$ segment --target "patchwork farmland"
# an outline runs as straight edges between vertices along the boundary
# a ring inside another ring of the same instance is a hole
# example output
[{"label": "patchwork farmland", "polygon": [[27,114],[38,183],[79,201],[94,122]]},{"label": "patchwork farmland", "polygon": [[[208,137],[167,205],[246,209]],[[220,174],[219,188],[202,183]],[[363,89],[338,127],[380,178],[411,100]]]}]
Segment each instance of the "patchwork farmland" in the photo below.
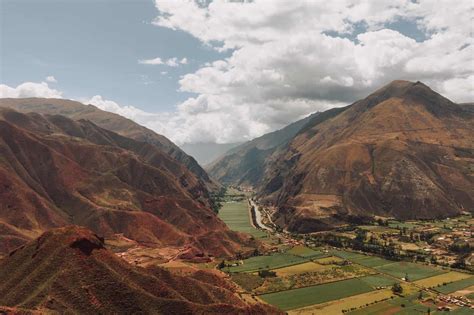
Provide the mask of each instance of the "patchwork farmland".
[{"label": "patchwork farmland", "polygon": [[[421,303],[420,291],[452,279],[456,281],[433,288],[438,292],[449,293],[474,285],[474,277],[466,273],[455,272],[428,265],[408,262],[395,262],[382,258],[349,251],[316,249],[300,246],[296,246],[282,253],[266,256],[253,257],[239,262],[237,266],[227,267],[223,270],[233,276],[248,293],[255,294],[262,300],[292,314],[339,314],[347,312],[357,314],[381,314],[387,312],[397,314],[409,314],[428,310],[427,303]],[[392,287],[396,283],[401,284],[404,294],[393,294]],[[425,296],[428,300],[434,292],[426,291]],[[262,271],[269,271],[268,275],[262,275]],[[432,314],[436,313],[433,305]]]},{"label": "patchwork farmland", "polygon": [[[233,230],[246,232],[263,241],[273,249],[265,254],[235,261],[225,261],[221,269],[243,290],[239,293],[257,301],[263,301],[291,314],[402,314],[428,313],[435,314],[440,313],[434,301],[441,295],[459,294],[468,299],[474,295],[474,276],[466,272],[455,271],[427,263],[390,260],[379,256],[371,255],[362,252],[310,245],[293,238],[284,238],[280,232],[269,233],[255,228],[251,223],[246,200],[226,202],[218,214]],[[472,314],[472,310],[461,304],[451,309],[453,314]],[[398,227],[409,228],[409,223],[391,222],[391,226],[384,229],[390,230]],[[383,234],[384,227],[362,226],[368,230]],[[401,288],[399,293],[392,290],[396,286]]]}]

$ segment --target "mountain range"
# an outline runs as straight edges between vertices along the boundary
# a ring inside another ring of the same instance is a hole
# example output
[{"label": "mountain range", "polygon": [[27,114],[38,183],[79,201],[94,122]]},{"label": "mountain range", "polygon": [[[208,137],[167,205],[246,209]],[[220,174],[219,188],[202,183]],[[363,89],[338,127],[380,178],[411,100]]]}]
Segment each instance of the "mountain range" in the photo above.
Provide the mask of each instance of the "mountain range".
[{"label": "mountain range", "polygon": [[5,253],[30,240],[49,229],[71,224],[85,226],[107,237],[122,233],[125,237],[154,246],[188,246],[191,253],[219,256],[231,256],[251,242],[248,236],[230,231],[211,209],[211,202],[206,184],[184,164],[174,158],[157,145],[128,138],[100,127],[89,120],[73,120],[64,116],[33,113],[21,113],[9,108],[2,108],[0,112],[0,202],[0,251]]},{"label": "mountain range", "polygon": [[[373,216],[392,217],[399,219],[430,219],[451,216],[474,209],[474,117],[471,104],[457,105],[420,82],[394,81],[365,98],[348,106],[316,114],[294,124],[296,131],[287,132],[288,127],[239,146],[214,163],[208,170],[211,176],[228,184],[253,186],[262,201],[276,207],[274,221],[287,229],[303,233],[331,229],[352,220],[358,220]],[[268,138],[277,140],[261,146],[261,141]]]}]

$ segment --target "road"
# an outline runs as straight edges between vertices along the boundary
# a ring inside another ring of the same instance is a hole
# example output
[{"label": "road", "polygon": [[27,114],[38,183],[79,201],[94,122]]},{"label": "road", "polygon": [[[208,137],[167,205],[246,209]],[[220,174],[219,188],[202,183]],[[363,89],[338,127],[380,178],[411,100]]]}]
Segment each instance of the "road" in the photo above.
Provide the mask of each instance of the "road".
[{"label": "road", "polygon": [[254,211],[257,225],[258,225],[258,228],[264,229],[269,231],[272,232],[273,230],[264,224],[263,225],[262,219],[262,215],[260,211],[258,211],[258,205],[251,199],[249,199],[250,207],[251,205],[251,210]]}]

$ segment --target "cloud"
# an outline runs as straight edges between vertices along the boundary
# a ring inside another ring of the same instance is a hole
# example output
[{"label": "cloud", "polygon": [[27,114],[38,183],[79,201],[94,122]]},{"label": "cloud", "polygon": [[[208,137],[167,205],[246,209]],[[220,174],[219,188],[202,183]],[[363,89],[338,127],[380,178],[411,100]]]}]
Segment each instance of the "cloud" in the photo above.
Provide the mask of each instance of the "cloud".
[{"label": "cloud", "polygon": [[[474,101],[473,75],[474,71],[474,41],[472,31],[472,14],[474,6],[471,0],[451,1],[414,1],[406,0],[384,1],[269,1],[213,1],[208,4],[200,2],[155,0],[159,14],[152,24],[185,32],[218,51],[229,51],[231,56],[205,64],[195,71],[180,77],[180,91],[196,94],[178,106],[176,114],[180,121],[168,136],[178,142],[198,142],[200,137],[207,141],[228,142],[242,141],[283,126],[312,112],[350,103],[369,94],[381,86],[395,79],[420,80],[457,102]],[[397,23],[410,26],[425,34],[425,41],[417,41],[401,28],[392,27]]]},{"label": "cloud", "polygon": [[139,60],[138,62],[139,64],[152,65],[166,65],[170,67],[177,67],[181,64],[186,64],[188,63],[187,58],[183,58],[179,60],[175,57],[167,59],[163,59],[159,57],[158,57],[151,59]]},{"label": "cloud", "polygon": [[46,82],[52,83],[56,83],[58,82],[55,78],[54,76],[48,76],[45,78]]},{"label": "cloud", "polygon": [[164,63],[160,57],[157,57],[153,59],[139,60],[138,62],[139,64],[154,65],[160,65],[164,64]]},{"label": "cloud", "polygon": [[25,98],[30,97],[53,98],[62,98],[62,92],[55,89],[50,88],[46,82],[34,83],[36,82],[25,82],[15,87],[11,87],[4,84],[0,84],[0,98]]}]

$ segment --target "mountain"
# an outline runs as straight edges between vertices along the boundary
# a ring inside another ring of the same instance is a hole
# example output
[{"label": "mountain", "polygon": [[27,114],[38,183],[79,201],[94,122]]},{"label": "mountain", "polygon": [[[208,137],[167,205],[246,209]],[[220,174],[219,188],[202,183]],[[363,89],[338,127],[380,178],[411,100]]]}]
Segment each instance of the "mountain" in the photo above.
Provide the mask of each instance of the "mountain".
[{"label": "mountain", "polygon": [[217,158],[221,156],[229,150],[241,144],[242,143],[230,143],[222,144],[207,142],[201,143],[187,143],[181,146],[181,149],[191,156],[197,160],[200,165],[205,166],[212,162]]},{"label": "mountain", "polygon": [[87,229],[75,226],[69,226],[48,231],[35,240],[16,250],[0,261],[0,305],[7,307],[13,313],[26,313],[35,312],[42,313],[121,314],[258,314],[268,313],[279,314],[279,310],[259,303],[249,304],[237,296],[235,286],[223,278],[209,271],[200,270],[184,275],[177,275],[159,267],[142,268],[131,265],[108,250],[102,238]]},{"label": "mountain", "polygon": [[333,115],[326,112],[310,120],[272,161],[265,169],[265,178],[259,188],[259,197],[278,207],[273,220],[292,231],[307,232],[329,229],[352,220],[374,215],[389,216],[399,219],[429,219],[452,216],[464,211],[474,211],[474,113],[450,101],[420,82],[394,81],[362,100],[356,102]]},{"label": "mountain", "polygon": [[7,252],[51,228],[72,224],[84,226],[108,237],[120,232],[128,238],[157,247],[175,246],[188,248],[191,256],[205,254],[217,256],[230,256],[244,249],[242,245],[252,243],[248,236],[231,232],[211,209],[208,192],[202,181],[186,167],[162,151],[155,145],[131,139],[101,128],[88,120],[73,120],[60,115],[44,115],[36,113],[20,113],[11,109],[0,109],[0,252]]},{"label": "mountain", "polygon": [[139,141],[147,142],[154,145],[177,160],[182,163],[211,189],[216,188],[216,184],[212,182],[207,174],[194,158],[188,155],[171,141],[165,137],[156,133],[151,130],[136,123],[131,120],[110,112],[104,111],[92,105],[87,105],[74,101],[62,99],[32,98],[20,98],[14,99],[4,98],[0,100],[0,107],[6,107],[11,108],[23,113],[34,112],[42,114],[59,115],[65,116],[74,120],[78,120],[83,119],[88,120],[100,127],[114,132],[126,137]]},{"label": "mountain", "polygon": [[279,130],[264,135],[242,144],[229,150],[222,156],[208,166],[207,170],[212,177],[222,183],[234,185],[257,186],[263,178],[265,168],[269,158],[282,146],[295,136],[298,131],[309,121],[320,114],[316,113],[291,124]]}]

